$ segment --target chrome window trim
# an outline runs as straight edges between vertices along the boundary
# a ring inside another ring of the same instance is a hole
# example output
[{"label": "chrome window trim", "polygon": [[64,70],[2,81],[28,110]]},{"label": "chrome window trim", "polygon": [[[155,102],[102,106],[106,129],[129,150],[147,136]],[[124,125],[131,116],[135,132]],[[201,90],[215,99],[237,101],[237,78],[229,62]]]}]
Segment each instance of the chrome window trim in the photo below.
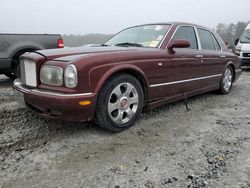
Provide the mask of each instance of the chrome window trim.
[{"label": "chrome window trim", "polygon": [[197,43],[198,49],[194,49],[190,48],[189,49],[195,50],[199,50],[199,47],[197,34],[195,30],[196,27],[194,25],[190,25],[185,24],[181,25],[178,25],[175,30],[170,39],[166,47],[167,48],[168,47],[170,43],[173,38],[173,37],[177,31],[180,27],[190,27],[194,29],[196,36]]},{"label": "chrome window trim", "polygon": [[194,28],[195,26],[195,31],[198,44],[198,50],[200,50],[198,51],[203,50],[201,46],[201,41],[198,33],[198,29],[195,25]]},{"label": "chrome window trim", "polygon": [[166,34],[165,35],[161,42],[158,46],[158,49],[162,49],[161,48],[165,40],[172,28],[174,24],[170,23],[171,24],[164,24],[166,25],[170,25],[170,27]]},{"label": "chrome window trim", "polygon": [[218,46],[219,44],[220,49],[218,50],[216,48],[216,52],[217,51],[223,51],[221,45],[218,41],[218,40],[214,34],[214,33],[210,31],[210,33],[211,33],[213,37],[216,41],[213,42],[217,42]]},{"label": "chrome window trim", "polygon": [[[46,85],[56,86],[61,87],[59,86],[63,86],[64,82],[64,80],[63,69],[61,67],[52,65],[45,65],[41,66],[39,73],[39,78],[41,82],[42,83]],[[52,84],[44,83],[41,78],[41,71],[43,67],[51,67],[58,68],[60,70],[62,77],[62,83],[60,85]]]},{"label": "chrome window trim", "polygon": [[219,77],[223,75],[221,74],[217,74],[215,75],[214,75],[202,77],[195,78],[183,80],[176,81],[163,83],[150,85],[151,88],[156,87],[171,85],[182,83],[193,81],[201,80],[206,79],[217,77]]},{"label": "chrome window trim", "polygon": [[[214,32],[210,32],[212,31],[204,28],[198,27],[197,28],[197,35],[199,39],[200,43],[200,50],[204,50],[219,51],[223,51],[223,50],[220,43],[219,43],[217,39],[213,33]],[[211,36],[212,34],[213,44],[215,42],[214,39],[216,40],[220,47],[220,50],[217,50],[216,45],[214,44],[215,46],[215,50],[209,49],[203,49],[201,45],[201,42],[200,37],[198,31],[198,29],[203,30],[204,30],[210,33]]]}]

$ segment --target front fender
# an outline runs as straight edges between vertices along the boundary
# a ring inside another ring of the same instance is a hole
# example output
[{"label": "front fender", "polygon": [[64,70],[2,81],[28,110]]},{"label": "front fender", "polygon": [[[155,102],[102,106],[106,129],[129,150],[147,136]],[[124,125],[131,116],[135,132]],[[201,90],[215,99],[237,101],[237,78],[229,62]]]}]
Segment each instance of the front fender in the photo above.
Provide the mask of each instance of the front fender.
[{"label": "front fender", "polygon": [[147,85],[148,87],[149,83],[148,80],[143,71],[138,67],[134,65],[130,64],[122,64],[118,63],[120,64],[108,64],[102,65],[92,68],[89,72],[89,85],[92,91],[96,92],[100,91],[105,82],[112,76],[117,73],[124,72],[126,73],[131,71],[137,74],[138,74],[143,78]]}]

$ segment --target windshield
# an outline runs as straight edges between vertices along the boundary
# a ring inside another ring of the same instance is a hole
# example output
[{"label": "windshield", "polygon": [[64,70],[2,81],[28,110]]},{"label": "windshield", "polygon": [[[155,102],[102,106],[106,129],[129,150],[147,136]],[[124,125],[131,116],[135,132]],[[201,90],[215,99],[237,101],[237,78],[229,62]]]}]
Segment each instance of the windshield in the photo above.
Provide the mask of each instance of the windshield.
[{"label": "windshield", "polygon": [[240,42],[243,43],[250,43],[250,29],[246,30],[245,30],[241,38]]},{"label": "windshield", "polygon": [[131,46],[144,47],[148,47],[157,48],[160,44],[170,27],[170,25],[146,25],[142,26],[138,26],[130,28],[127,29],[122,31],[116,35],[104,44],[104,45],[115,46]]}]

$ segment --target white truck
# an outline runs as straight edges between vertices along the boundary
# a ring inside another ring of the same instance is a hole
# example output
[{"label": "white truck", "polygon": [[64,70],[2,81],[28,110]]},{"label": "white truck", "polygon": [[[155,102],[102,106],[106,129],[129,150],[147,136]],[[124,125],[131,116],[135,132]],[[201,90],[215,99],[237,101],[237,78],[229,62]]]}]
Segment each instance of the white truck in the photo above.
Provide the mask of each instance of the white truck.
[{"label": "white truck", "polygon": [[241,64],[241,66],[250,66],[250,23],[249,23],[242,34],[239,40],[237,40],[237,44],[235,52],[239,57]]}]

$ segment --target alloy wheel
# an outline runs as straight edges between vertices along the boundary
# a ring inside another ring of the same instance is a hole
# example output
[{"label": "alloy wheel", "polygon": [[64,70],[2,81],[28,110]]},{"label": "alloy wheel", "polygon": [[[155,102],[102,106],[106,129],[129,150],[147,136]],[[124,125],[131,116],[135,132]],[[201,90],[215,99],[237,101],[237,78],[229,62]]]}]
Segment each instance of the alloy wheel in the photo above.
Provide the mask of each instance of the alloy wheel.
[{"label": "alloy wheel", "polygon": [[231,88],[233,80],[233,77],[232,72],[230,68],[226,68],[225,73],[224,71],[223,83],[223,87],[226,92],[228,92]]},{"label": "alloy wheel", "polygon": [[130,121],[134,116],[138,109],[139,98],[137,89],[131,84],[127,82],[123,82],[115,87],[112,91],[109,97],[108,106],[108,113],[111,119],[116,123],[120,125],[124,124]]}]

